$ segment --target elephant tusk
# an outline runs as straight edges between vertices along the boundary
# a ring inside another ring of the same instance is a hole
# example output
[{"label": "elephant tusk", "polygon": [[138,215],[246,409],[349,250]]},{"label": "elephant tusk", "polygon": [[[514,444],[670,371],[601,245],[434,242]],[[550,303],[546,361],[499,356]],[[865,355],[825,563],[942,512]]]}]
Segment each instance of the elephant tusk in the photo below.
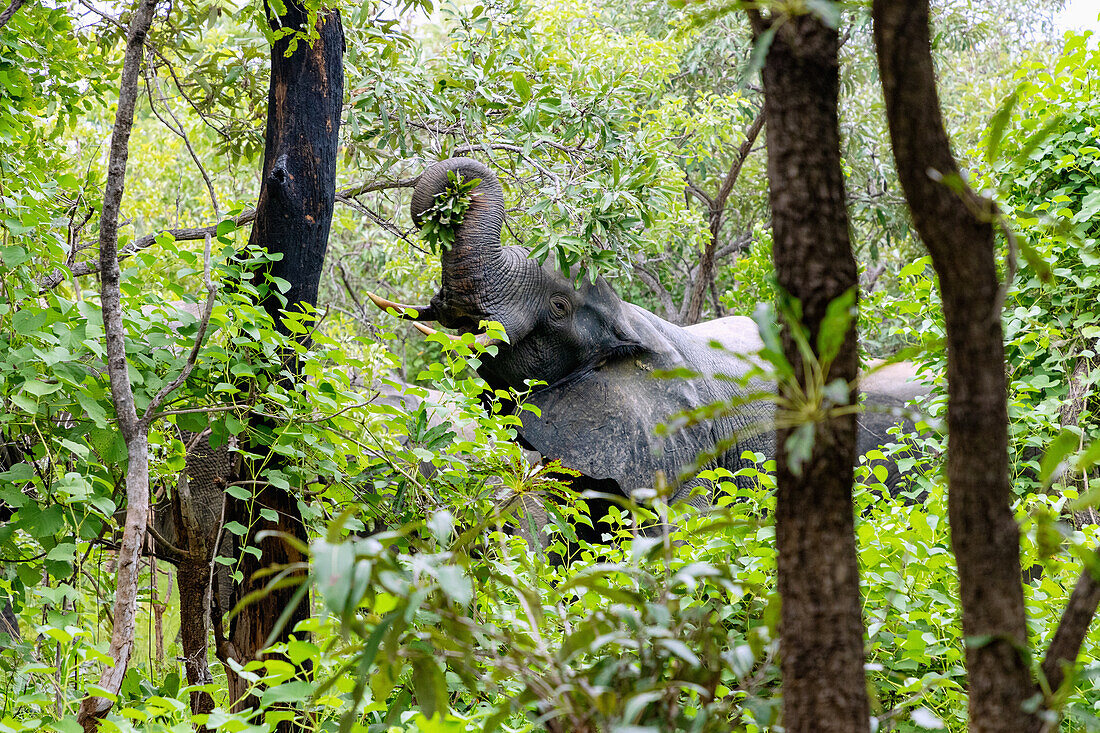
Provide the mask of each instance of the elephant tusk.
[{"label": "elephant tusk", "polygon": [[[463,342],[463,338],[460,336],[439,331],[418,322],[414,322],[411,324],[425,336],[431,336],[438,333],[455,342]],[[501,346],[507,343],[501,339],[492,337],[487,334],[477,334],[474,339],[475,343],[479,344],[483,347],[494,346]]]},{"label": "elephant tusk", "polygon": [[[401,318],[415,320],[435,320],[427,316],[431,310],[430,306],[417,306],[398,303],[381,297],[367,290],[366,295],[375,305],[384,311],[391,308],[395,310]],[[411,309],[415,315],[409,315],[405,313]]]}]

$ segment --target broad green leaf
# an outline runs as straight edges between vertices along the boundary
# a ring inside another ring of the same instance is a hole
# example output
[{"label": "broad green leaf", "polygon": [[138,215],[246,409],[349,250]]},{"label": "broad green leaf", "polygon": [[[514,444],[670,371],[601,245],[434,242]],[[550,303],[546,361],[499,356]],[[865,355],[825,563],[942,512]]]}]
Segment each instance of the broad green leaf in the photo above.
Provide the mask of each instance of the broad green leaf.
[{"label": "broad green leaf", "polygon": [[1056,470],[1063,463],[1064,459],[1076,449],[1080,442],[1080,433],[1064,427],[1051,442],[1040,461],[1039,481],[1044,486],[1049,486]]},{"label": "broad green leaf", "polygon": [[1003,139],[1006,126],[1019,99],[1021,88],[1019,84],[1005,99],[991,118],[987,135],[986,150],[985,157],[987,164],[992,164],[997,156]]},{"label": "broad green leaf", "polygon": [[512,73],[512,82],[514,87],[522,102],[526,102],[532,97],[532,92],[527,79],[523,72],[517,70]]}]

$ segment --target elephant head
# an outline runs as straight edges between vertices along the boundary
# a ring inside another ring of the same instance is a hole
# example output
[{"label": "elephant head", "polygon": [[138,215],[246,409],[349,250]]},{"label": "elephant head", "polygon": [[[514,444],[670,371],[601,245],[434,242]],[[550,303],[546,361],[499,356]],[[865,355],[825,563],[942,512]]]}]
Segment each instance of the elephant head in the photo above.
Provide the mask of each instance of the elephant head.
[{"label": "elephant head", "polygon": [[[541,384],[528,398],[542,414],[524,413],[520,437],[527,446],[578,471],[602,489],[630,494],[654,485],[659,472],[674,485],[683,467],[732,438],[732,444],[715,462],[736,471],[743,464],[742,449],[771,454],[770,404],[766,399],[711,422],[693,425],[659,438],[656,428],[678,412],[742,396],[742,388],[724,376],[741,377],[750,365],[737,355],[709,347],[708,339],[667,322],[648,311],[621,300],[604,278],[578,284],[549,264],[538,265],[521,246],[501,246],[504,200],[498,178],[483,164],[463,157],[435,164],[421,175],[411,201],[413,222],[421,224],[453,176],[466,181],[479,180],[453,242],[442,254],[442,284],[428,306],[414,307],[416,321],[434,321],[465,333],[476,332],[481,321],[501,322],[509,341],[498,345],[497,356],[484,355],[479,373],[491,387],[525,390],[532,379]],[[654,371],[686,368],[701,373],[693,379],[656,378]],[[673,499],[688,497],[691,480],[681,483]],[[372,296],[379,305],[399,305]]]}]

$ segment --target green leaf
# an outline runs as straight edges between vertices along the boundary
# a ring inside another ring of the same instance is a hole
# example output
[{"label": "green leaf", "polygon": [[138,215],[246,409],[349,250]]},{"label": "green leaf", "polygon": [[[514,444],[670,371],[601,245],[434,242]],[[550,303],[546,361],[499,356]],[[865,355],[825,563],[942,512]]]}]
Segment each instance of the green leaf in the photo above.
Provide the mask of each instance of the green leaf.
[{"label": "green leaf", "polygon": [[62,506],[56,504],[48,506],[43,510],[38,504],[30,504],[20,509],[17,515],[19,527],[33,537],[38,538],[54,537],[64,526],[64,510]]},{"label": "green leaf", "polygon": [[442,671],[434,659],[427,657],[418,657],[412,661],[412,682],[417,702],[422,713],[429,718],[433,717],[437,712],[442,715],[446,715],[448,708],[448,697],[445,678]]},{"label": "green leaf", "polygon": [[989,129],[987,136],[986,153],[985,157],[987,163],[992,164],[996,157],[1000,147],[1008,121],[1015,106],[1018,102],[1022,86],[1018,85],[1000,106],[990,120]]},{"label": "green leaf", "polygon": [[239,500],[245,501],[251,499],[251,492],[248,488],[238,485],[229,485],[225,490],[228,495]]},{"label": "green leaf", "polygon": [[756,37],[749,59],[742,74],[742,84],[746,83],[757,76],[763,67],[772,43],[781,23],[775,22],[770,24],[765,30]]},{"label": "green leaf", "polygon": [[21,393],[14,393],[8,396],[12,403],[29,414],[33,415],[37,413],[38,405],[37,401],[34,400]]},{"label": "green leaf", "polygon": [[821,322],[817,336],[817,350],[820,362],[824,365],[831,364],[838,353],[857,314],[856,305],[857,292],[855,287],[849,289],[828,304],[825,315]]},{"label": "green leaf", "polygon": [[34,379],[26,380],[20,388],[38,397],[54,393],[62,388],[61,383],[47,383]]},{"label": "green leaf", "polygon": [[1062,463],[1065,458],[1077,448],[1080,442],[1080,434],[1068,428],[1063,428],[1051,442],[1040,461],[1039,481],[1045,487],[1049,485],[1055,471]]},{"label": "green leaf", "polygon": [[33,480],[35,476],[33,467],[27,463],[17,463],[8,470],[0,473],[0,480],[10,481],[16,483],[25,483]]},{"label": "green leaf", "polygon": [[812,454],[815,436],[814,423],[808,422],[798,426],[789,434],[784,444],[788,468],[796,476],[800,476],[805,462],[809,460]]},{"label": "green leaf", "polygon": [[703,666],[698,656],[685,644],[678,640],[665,638],[659,640],[658,644],[666,649],[692,666],[697,667]]},{"label": "green leaf", "polygon": [[239,522],[235,521],[229,521],[224,526],[224,530],[238,536],[242,537],[247,534],[247,527]]},{"label": "green leaf", "polygon": [[87,415],[95,424],[99,428],[106,428],[108,421],[107,412],[103,405],[89,394],[82,390],[77,392],[77,401],[84,410]]},{"label": "green leaf", "polygon": [[1047,262],[1026,237],[1022,236],[1017,236],[1017,246],[1020,253],[1026,262],[1040,279],[1043,282],[1049,283],[1053,281],[1053,273],[1050,266]]},{"label": "green leaf", "polygon": [[513,72],[512,81],[514,87],[522,102],[526,103],[532,96],[532,91],[526,77],[522,72],[517,70]]},{"label": "green leaf", "polygon": [[314,684],[301,680],[294,680],[265,689],[261,696],[261,703],[266,706],[276,703],[299,702],[309,699],[313,692]]},{"label": "green leaf", "polygon": [[459,567],[446,565],[437,568],[437,577],[441,588],[447,596],[460,605],[465,606],[471,602],[473,595],[472,587],[470,581]]},{"label": "green leaf", "polygon": [[174,419],[177,426],[182,430],[194,433],[202,432],[208,426],[209,420],[208,416],[202,412],[184,413],[175,415]]},{"label": "green leaf", "polygon": [[70,562],[74,560],[77,548],[74,543],[61,543],[56,546],[47,553],[46,560],[65,562]]},{"label": "green leaf", "polygon": [[832,0],[806,0],[806,4],[809,9],[822,20],[823,23],[830,28],[835,29],[839,27],[841,20],[841,4]]},{"label": "green leaf", "polygon": [[1036,148],[1046,140],[1053,132],[1065,122],[1065,113],[1059,113],[1051,118],[1041,127],[1029,136],[1014,157],[1013,165],[1018,168],[1026,168],[1029,164],[1029,158]]}]

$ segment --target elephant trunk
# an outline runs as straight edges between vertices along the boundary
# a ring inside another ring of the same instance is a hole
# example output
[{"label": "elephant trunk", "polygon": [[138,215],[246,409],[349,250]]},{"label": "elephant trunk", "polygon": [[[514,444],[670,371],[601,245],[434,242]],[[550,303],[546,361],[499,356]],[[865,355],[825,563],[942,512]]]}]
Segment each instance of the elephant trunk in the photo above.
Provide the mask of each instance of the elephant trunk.
[{"label": "elephant trunk", "polygon": [[455,227],[454,242],[442,252],[442,284],[431,304],[432,315],[445,327],[476,330],[479,320],[496,319],[491,305],[497,301],[505,279],[505,259],[501,242],[504,208],[502,187],[496,175],[480,162],[466,158],[453,158],[435,164],[421,174],[414,191],[410,207],[413,220],[417,226],[421,225],[440,194],[452,186],[447,173],[453,172],[461,181],[479,179],[461,223]]}]

